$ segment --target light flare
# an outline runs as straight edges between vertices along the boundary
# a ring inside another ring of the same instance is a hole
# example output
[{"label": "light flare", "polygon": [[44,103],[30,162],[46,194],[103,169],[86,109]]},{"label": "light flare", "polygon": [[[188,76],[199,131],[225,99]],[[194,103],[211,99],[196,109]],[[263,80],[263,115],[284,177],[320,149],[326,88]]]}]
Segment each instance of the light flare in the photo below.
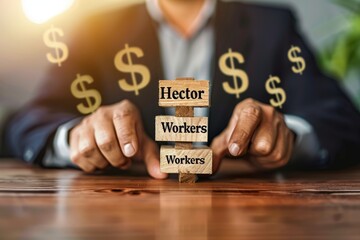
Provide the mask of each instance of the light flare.
[{"label": "light flare", "polygon": [[27,18],[31,21],[35,23],[40,24],[44,23],[50,19],[64,12],[70,8],[74,3],[74,0],[22,0],[22,4],[23,10]]}]

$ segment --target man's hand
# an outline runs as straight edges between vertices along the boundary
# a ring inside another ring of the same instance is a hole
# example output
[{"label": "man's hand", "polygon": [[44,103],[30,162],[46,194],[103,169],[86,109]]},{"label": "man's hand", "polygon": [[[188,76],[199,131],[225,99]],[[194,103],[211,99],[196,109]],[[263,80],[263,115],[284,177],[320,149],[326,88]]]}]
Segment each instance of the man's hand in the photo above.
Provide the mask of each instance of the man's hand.
[{"label": "man's hand", "polygon": [[144,160],[149,174],[153,177],[159,179],[167,178],[167,174],[161,173],[159,165],[159,151],[155,142],[150,139],[146,134],[144,130],[140,114],[138,110],[131,102],[125,100],[116,104],[99,108],[96,112],[84,118],[81,123],[71,130],[69,142],[70,142],[71,158],[72,162],[86,172],[92,172],[97,169],[102,169],[108,166],[109,164],[117,168],[126,169],[130,167],[132,160]]},{"label": "man's hand", "polygon": [[214,139],[211,145],[214,154],[213,165],[214,173],[218,170],[220,164],[222,159],[227,156],[240,157],[251,162],[259,169],[272,169],[281,167],[287,164],[292,154],[294,142],[294,134],[287,128],[282,114],[278,112],[271,106],[263,104],[252,99],[246,99],[238,104],[235,108],[233,114],[227,127],[221,134]]}]

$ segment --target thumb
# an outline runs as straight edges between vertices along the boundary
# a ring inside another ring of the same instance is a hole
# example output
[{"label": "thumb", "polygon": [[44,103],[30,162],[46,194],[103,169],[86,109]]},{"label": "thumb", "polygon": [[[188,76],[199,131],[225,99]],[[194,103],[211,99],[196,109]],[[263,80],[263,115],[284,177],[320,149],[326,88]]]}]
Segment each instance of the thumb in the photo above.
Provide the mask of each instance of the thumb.
[{"label": "thumb", "polygon": [[214,138],[210,146],[213,152],[213,174],[215,174],[218,170],[221,164],[221,161],[228,151],[227,142],[228,142],[227,139],[225,132],[222,132],[221,134]]},{"label": "thumb", "polygon": [[158,148],[155,142],[150,139],[149,137],[145,137],[143,148],[143,157],[147,170],[150,175],[151,176],[156,179],[165,179],[169,176],[168,175],[167,173],[162,173],[160,170],[160,156]]}]

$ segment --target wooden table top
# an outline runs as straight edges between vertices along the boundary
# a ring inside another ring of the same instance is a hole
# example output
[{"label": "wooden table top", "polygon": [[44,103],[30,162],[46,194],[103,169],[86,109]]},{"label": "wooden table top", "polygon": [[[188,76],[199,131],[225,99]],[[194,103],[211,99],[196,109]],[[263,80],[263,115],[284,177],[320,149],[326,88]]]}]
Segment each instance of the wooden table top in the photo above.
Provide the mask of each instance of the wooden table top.
[{"label": "wooden table top", "polygon": [[76,170],[52,170],[33,167],[16,160],[0,160],[0,239],[77,239],[249,239],[360,239],[360,168],[336,171],[298,172],[276,172],[257,175],[240,175],[235,172],[238,162],[224,162],[220,173],[215,178],[201,181],[195,184],[178,184],[176,177],[161,181],[150,179],[146,174],[142,166],[138,166],[128,172],[120,171],[106,173],[86,174]]}]

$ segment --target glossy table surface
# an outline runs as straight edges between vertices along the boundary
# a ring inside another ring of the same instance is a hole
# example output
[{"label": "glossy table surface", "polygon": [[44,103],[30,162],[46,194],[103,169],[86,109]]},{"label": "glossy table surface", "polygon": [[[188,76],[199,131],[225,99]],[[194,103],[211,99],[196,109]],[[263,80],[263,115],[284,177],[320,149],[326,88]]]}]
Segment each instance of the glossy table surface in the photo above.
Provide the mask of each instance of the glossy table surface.
[{"label": "glossy table surface", "polygon": [[360,239],[360,167],[336,171],[292,172],[277,172],[258,174],[238,174],[238,162],[233,161],[225,162],[217,176],[194,184],[179,184],[175,176],[163,181],[150,179],[146,174],[142,165],[136,166],[130,171],[110,171],[106,173],[86,174],[76,170],[65,170],[43,169],[26,165],[18,160],[0,160],[0,239],[125,239],[306,239]]}]

